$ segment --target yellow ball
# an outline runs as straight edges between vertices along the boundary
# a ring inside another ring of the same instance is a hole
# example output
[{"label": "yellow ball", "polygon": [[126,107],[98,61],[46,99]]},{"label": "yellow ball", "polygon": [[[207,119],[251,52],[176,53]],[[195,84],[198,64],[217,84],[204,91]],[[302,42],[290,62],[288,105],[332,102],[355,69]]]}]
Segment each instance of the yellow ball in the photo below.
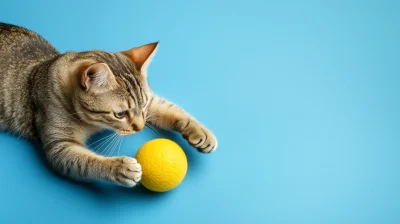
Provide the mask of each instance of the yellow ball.
[{"label": "yellow ball", "polygon": [[186,174],[188,165],[185,153],[179,145],[171,140],[159,138],[147,142],[139,149],[136,155],[137,161],[141,164],[142,170],[142,175],[141,184],[150,190],[157,192],[163,192],[171,190],[180,184]]}]

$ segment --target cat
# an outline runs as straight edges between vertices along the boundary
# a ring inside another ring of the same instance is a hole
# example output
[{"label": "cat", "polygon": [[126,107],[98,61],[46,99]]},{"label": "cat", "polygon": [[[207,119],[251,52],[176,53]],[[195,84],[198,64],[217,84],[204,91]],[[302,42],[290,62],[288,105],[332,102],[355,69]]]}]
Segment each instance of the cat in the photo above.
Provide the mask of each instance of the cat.
[{"label": "cat", "polygon": [[81,52],[69,51],[63,54],[59,53],[50,43],[37,34],[25,28],[10,24],[0,23],[0,130],[40,143],[43,148],[46,159],[52,168],[61,174],[77,180],[103,180],[127,187],[134,187],[141,181],[142,172],[140,164],[134,158],[123,156],[103,157],[86,148],[85,143],[90,136],[105,129],[110,129],[123,136],[133,134],[142,130],[147,123],[157,128],[179,132],[190,144],[201,152],[208,153],[215,151],[217,147],[217,140],[214,134],[181,108],[153,93],[147,82],[148,67],[158,47],[158,42],[147,44],[124,51],[113,53],[96,50]]}]

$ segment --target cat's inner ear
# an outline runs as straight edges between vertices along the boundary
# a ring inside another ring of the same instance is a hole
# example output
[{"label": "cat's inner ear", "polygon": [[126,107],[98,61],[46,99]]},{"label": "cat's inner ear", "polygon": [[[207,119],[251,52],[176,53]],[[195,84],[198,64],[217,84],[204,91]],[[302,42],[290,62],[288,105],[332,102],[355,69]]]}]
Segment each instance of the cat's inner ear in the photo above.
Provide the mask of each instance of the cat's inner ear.
[{"label": "cat's inner ear", "polygon": [[97,63],[89,65],[86,69],[85,69],[81,75],[81,84],[85,91],[88,92],[90,91],[96,93],[104,92],[104,91],[112,89],[115,84],[116,83],[115,78],[111,73],[111,72],[108,66],[104,63]]},{"label": "cat's inner ear", "polygon": [[121,52],[122,53],[130,58],[140,71],[142,75],[147,76],[147,70],[150,63],[156,52],[158,46],[158,42],[154,42],[156,43],[152,43],[133,48],[129,50]]}]

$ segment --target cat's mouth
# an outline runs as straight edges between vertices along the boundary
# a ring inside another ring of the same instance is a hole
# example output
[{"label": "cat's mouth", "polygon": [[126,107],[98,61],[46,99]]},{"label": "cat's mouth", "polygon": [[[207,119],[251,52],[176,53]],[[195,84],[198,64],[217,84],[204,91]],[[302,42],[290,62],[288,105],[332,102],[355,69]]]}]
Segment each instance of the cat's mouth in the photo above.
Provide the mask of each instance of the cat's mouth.
[{"label": "cat's mouth", "polygon": [[117,131],[118,134],[122,136],[124,136],[131,135],[136,133],[136,131],[124,130],[120,131]]}]

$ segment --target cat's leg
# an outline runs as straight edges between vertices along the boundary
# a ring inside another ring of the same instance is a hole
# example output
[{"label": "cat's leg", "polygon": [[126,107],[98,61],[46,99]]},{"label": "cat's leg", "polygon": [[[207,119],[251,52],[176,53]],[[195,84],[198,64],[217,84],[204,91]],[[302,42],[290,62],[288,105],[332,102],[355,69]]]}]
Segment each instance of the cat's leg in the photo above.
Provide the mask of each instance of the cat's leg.
[{"label": "cat's leg", "polygon": [[168,129],[176,131],[181,133],[185,139],[187,139],[190,144],[201,152],[208,153],[215,151],[217,147],[217,140],[214,134],[197,121],[185,111],[176,105],[161,98],[157,96],[153,96],[150,100],[147,111],[147,122],[152,125],[159,128],[164,129]]},{"label": "cat's leg", "polygon": [[83,147],[80,143],[69,140],[57,140],[45,145],[45,153],[50,165],[57,171],[66,176],[76,179],[93,179],[110,181],[122,186],[131,187],[135,186],[140,181],[142,173],[141,167],[139,163],[137,163],[136,159],[128,157],[105,157],[98,155]]}]

